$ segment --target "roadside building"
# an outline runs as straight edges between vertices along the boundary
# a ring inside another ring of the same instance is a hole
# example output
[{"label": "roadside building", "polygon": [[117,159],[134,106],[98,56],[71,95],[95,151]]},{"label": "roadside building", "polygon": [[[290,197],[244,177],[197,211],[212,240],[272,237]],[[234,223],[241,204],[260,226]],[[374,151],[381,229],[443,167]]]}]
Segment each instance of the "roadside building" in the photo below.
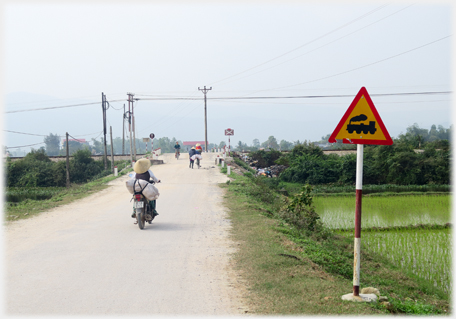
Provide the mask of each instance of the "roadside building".
[{"label": "roadside building", "polygon": [[[187,151],[189,151],[190,150],[193,145],[194,147],[197,143],[201,144],[203,151],[205,151],[205,141],[185,141],[182,143],[186,150]],[[208,144],[209,146],[209,141]]]}]

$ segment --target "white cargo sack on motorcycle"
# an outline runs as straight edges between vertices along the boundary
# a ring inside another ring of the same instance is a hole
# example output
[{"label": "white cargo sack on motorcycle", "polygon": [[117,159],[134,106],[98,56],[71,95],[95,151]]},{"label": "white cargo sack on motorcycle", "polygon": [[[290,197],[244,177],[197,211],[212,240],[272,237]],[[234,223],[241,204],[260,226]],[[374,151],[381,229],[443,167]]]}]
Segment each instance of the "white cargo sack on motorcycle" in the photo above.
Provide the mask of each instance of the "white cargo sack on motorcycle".
[{"label": "white cargo sack on motorcycle", "polygon": [[[126,186],[128,190],[133,195],[135,191],[139,193],[142,189],[142,193],[146,198],[149,201],[157,199],[160,195],[158,190],[153,184],[146,182],[148,181],[131,179],[126,182]],[[135,186],[135,190],[133,190],[134,185]]]},{"label": "white cargo sack on motorcycle", "polygon": [[202,160],[202,156],[198,154],[196,154],[191,157],[191,158],[193,161],[197,158],[201,160]]}]

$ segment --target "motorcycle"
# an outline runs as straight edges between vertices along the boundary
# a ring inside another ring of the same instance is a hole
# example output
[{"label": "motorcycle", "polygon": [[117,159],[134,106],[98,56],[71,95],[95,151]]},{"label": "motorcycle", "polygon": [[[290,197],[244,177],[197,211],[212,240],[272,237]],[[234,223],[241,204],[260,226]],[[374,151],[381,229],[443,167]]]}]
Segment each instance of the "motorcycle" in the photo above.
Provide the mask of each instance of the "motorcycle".
[{"label": "motorcycle", "polygon": [[[152,207],[150,206],[148,201],[141,192],[137,192],[135,191],[133,195],[134,202],[133,207],[134,212],[133,217],[135,216],[138,225],[141,230],[144,229],[145,223],[147,222],[151,224],[156,215],[154,215],[155,210],[156,206],[156,200],[152,200]],[[155,181],[151,180],[148,182],[155,185]]]},{"label": "motorcycle", "polygon": [[198,169],[201,167],[200,163],[200,159],[202,159],[201,154],[199,153],[194,154],[191,158],[192,159],[196,162]]}]

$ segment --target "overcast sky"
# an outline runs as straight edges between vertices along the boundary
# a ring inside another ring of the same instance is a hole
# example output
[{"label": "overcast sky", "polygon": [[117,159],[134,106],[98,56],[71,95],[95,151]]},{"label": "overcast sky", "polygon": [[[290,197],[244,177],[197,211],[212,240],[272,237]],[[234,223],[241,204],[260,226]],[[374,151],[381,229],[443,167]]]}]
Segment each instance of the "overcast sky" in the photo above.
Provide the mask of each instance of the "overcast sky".
[{"label": "overcast sky", "polygon": [[[9,1],[3,4],[3,27],[2,42],[3,64],[4,130],[37,135],[4,132],[4,145],[11,147],[41,143],[44,135],[52,133],[64,136],[66,132],[83,139],[99,138],[102,127],[101,92],[105,93],[111,106],[108,112],[108,125],[112,125],[114,137],[122,135],[122,115],[128,92],[132,92],[138,100],[135,104],[138,137],[146,137],[152,132],[158,137],[175,137],[181,140],[204,140],[204,107],[203,94],[198,88],[213,87],[207,94],[208,141],[218,143],[225,139],[224,129],[233,127],[235,134],[230,143],[244,142],[250,145],[256,137],[263,143],[271,134],[279,140],[317,140],[333,131],[361,87],[366,87],[391,136],[395,137],[415,122],[427,130],[433,124],[449,127],[452,123],[450,113],[452,104],[451,59],[454,7],[450,2],[420,2],[413,4],[403,2],[362,4],[349,2],[273,2],[266,4],[258,1],[228,2],[124,2],[88,4],[73,2],[58,3],[38,1],[34,4]],[[16,111],[88,103],[97,104],[24,112]],[[439,92],[416,95],[384,95],[395,93],[418,93]],[[222,97],[247,97],[251,99],[215,99]],[[181,100],[156,100],[162,98],[194,98]],[[295,98],[299,96],[327,96],[319,98]],[[252,97],[270,97],[265,99],[252,99]]]}]

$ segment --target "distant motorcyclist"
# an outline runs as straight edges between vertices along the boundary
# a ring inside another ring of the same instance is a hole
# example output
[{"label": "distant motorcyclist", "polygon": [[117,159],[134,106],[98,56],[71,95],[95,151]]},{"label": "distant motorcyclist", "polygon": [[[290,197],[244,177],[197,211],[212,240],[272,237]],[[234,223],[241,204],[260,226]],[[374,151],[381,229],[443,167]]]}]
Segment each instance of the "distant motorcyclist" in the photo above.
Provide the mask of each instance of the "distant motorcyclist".
[{"label": "distant motorcyclist", "polygon": [[177,141],[175,146],[174,144],[175,152],[175,156],[177,159],[178,153],[180,156],[180,149],[181,147]]},{"label": "distant motorcyclist", "polygon": [[[144,180],[150,183],[150,179],[152,179],[155,183],[159,183],[160,181],[153,173],[149,168],[151,167],[151,163],[149,159],[145,158],[140,158],[134,165],[133,169],[135,173],[131,174],[131,179]],[[153,213],[153,217],[159,215],[157,211],[155,210],[156,206],[156,200],[151,200],[153,201],[149,201],[149,205]],[[132,218],[136,218],[136,213],[134,212],[133,211]]]},{"label": "distant motorcyclist", "polygon": [[201,155],[202,153],[202,148],[200,143],[197,143],[195,147],[196,153]]},{"label": "distant motorcyclist", "polygon": [[193,170],[194,160],[192,158],[192,156],[196,154],[195,146],[194,148],[193,146],[189,152],[189,159],[190,161],[189,168],[192,168]]},{"label": "distant motorcyclist", "polygon": [[202,155],[201,157],[202,151],[202,149],[201,144],[197,143],[195,146],[195,150],[196,152],[192,157],[193,160],[196,161],[198,168],[200,168],[200,160],[202,160]]}]

